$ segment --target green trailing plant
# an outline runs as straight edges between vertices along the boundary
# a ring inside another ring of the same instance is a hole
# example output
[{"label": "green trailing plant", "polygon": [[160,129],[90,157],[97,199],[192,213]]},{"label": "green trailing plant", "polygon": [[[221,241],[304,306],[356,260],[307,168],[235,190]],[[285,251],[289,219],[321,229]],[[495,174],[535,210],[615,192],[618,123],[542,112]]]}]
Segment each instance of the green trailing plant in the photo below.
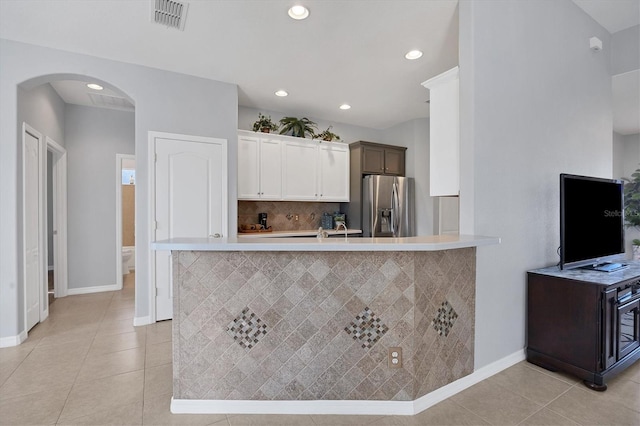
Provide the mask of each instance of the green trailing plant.
[{"label": "green trailing plant", "polygon": [[277,124],[272,121],[270,116],[266,116],[259,112],[258,120],[253,123],[253,131],[259,132],[264,132],[268,133],[271,131],[277,131],[279,127]]},{"label": "green trailing plant", "polygon": [[632,245],[640,246],[640,239],[633,239],[632,241]]},{"label": "green trailing plant", "polygon": [[325,130],[318,134],[313,135],[314,140],[315,139],[320,139],[324,141],[329,141],[340,140],[340,136],[336,134],[331,132],[331,130],[333,126],[331,125]]},{"label": "green trailing plant", "polygon": [[640,169],[638,169],[632,174],[631,178],[622,178],[625,182],[624,187],[624,206],[625,222],[626,226],[640,229]]},{"label": "green trailing plant", "polygon": [[315,122],[312,121],[305,117],[300,119],[295,117],[283,117],[280,121],[280,134],[289,134],[292,136],[305,138],[307,134],[313,138],[315,134],[314,131],[317,130],[317,126]]}]

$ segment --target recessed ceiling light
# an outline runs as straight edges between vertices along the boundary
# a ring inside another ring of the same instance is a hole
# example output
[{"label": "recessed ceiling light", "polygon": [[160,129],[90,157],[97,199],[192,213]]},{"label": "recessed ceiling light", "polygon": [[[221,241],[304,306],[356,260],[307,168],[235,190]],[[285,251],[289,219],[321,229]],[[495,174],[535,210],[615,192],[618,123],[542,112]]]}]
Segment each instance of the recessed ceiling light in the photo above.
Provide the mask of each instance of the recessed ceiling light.
[{"label": "recessed ceiling light", "polygon": [[295,5],[288,10],[288,15],[292,18],[296,20],[301,20],[307,18],[309,15],[309,10],[305,7],[301,5]]},{"label": "recessed ceiling light", "polygon": [[279,90],[275,92],[275,95],[280,97],[284,97],[288,96],[288,92],[287,92],[284,90]]},{"label": "recessed ceiling light", "polygon": [[347,110],[351,108],[352,107],[348,104],[341,104],[339,108],[343,110]]},{"label": "recessed ceiling light", "polygon": [[411,60],[417,59],[421,57],[424,54],[419,50],[413,50],[406,53],[405,58]]},{"label": "recessed ceiling light", "polygon": [[87,87],[94,90],[103,90],[103,87],[97,84],[93,83],[89,83],[88,85],[87,83]]}]

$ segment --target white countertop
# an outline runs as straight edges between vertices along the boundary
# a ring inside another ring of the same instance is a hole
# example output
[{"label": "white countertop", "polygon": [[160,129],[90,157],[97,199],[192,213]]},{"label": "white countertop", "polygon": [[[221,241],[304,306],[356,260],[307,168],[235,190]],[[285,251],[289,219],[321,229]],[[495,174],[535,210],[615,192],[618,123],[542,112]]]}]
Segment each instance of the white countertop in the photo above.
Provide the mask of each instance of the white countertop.
[{"label": "white countertop", "polygon": [[[306,236],[313,237],[317,235],[318,230],[297,230],[295,231],[278,231],[266,232],[244,233],[238,233],[238,238],[272,238],[295,237],[302,237]],[[342,230],[338,231],[331,229],[325,229],[324,231],[330,236],[339,235],[344,236],[345,232]],[[363,230],[355,229],[346,231],[348,235],[361,234]]]},{"label": "white countertop", "polygon": [[436,235],[432,236],[397,238],[328,238],[322,239],[301,237],[293,238],[179,238],[158,241],[151,244],[152,250],[201,251],[436,251],[499,244],[500,238],[494,237],[467,235]]}]

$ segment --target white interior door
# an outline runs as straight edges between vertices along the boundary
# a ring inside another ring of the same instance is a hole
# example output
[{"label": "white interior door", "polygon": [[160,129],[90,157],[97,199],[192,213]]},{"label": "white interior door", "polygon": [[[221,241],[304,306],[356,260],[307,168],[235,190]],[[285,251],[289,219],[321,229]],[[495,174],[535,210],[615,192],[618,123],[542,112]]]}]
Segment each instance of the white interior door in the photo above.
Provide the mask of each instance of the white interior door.
[{"label": "white interior door", "polygon": [[23,225],[24,233],[24,273],[26,312],[26,327],[27,331],[40,321],[41,305],[44,310],[46,301],[41,301],[41,294],[44,290],[44,276],[43,272],[45,255],[43,251],[43,245],[40,237],[42,230],[42,206],[41,201],[42,189],[41,185],[42,179],[41,163],[42,159],[42,137],[39,133],[25,125],[23,136],[23,180],[24,188],[23,197],[24,221]]},{"label": "white interior door", "polygon": [[[227,208],[227,141],[222,139],[206,138],[182,135],[171,135],[156,133],[152,135],[155,152],[155,233],[152,239],[157,240],[188,237],[203,238],[226,235],[228,227]],[[172,264],[169,251],[156,251],[151,254],[155,259],[155,281],[156,293],[155,300],[156,321],[173,318],[172,299],[171,270]]]}]

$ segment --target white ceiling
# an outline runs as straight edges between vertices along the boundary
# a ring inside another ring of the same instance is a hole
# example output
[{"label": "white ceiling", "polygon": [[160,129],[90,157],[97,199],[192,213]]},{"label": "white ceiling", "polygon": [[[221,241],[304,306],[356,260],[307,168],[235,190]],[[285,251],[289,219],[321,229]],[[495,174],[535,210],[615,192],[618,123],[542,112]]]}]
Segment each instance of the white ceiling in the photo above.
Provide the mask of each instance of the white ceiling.
[{"label": "white ceiling", "polygon": [[[239,105],[373,128],[384,128],[415,118],[428,116],[428,92],[420,83],[458,64],[458,33],[457,0],[305,0],[304,4],[310,9],[310,18],[295,22],[286,15],[294,0],[190,0],[184,32],[149,22],[150,0],[57,0],[0,0],[0,37],[70,51],[238,84]],[[638,0],[573,0],[611,33],[639,23]],[[83,84],[60,83],[56,88],[67,102],[92,104]],[[426,54],[420,59],[410,62],[403,57],[406,52],[418,48]],[[619,80],[615,93],[629,93],[622,85],[630,82]],[[284,88],[290,95],[279,99],[273,93]],[[345,102],[353,105],[349,111],[339,110],[337,106]],[[639,104],[626,99],[626,107]],[[623,105],[614,98],[614,105]]]}]

